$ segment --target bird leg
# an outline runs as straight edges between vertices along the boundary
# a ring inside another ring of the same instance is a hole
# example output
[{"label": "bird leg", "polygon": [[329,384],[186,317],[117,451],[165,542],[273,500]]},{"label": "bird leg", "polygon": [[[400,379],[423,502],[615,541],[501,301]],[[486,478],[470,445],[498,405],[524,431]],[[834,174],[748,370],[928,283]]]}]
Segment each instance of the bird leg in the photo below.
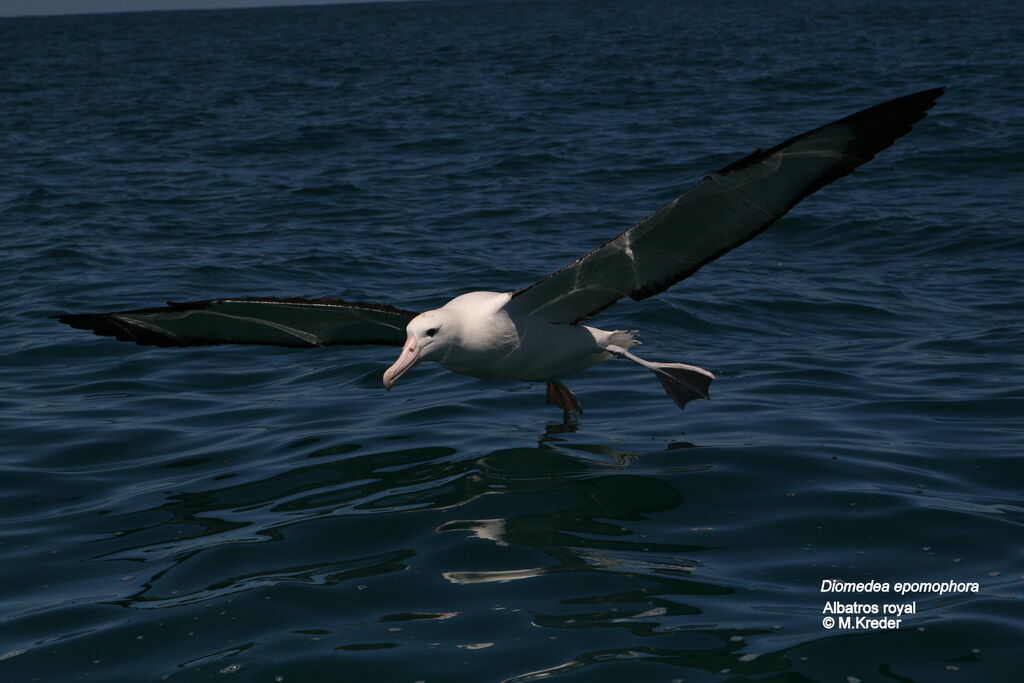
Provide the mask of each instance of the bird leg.
[{"label": "bird leg", "polygon": [[624,348],[614,345],[607,345],[606,350],[616,356],[627,358],[651,370],[658,378],[668,396],[682,409],[688,401],[698,398],[709,399],[708,389],[710,384],[716,377],[710,372],[696,366],[677,363],[659,363],[646,361],[633,354]]},{"label": "bird leg", "polygon": [[556,405],[561,408],[567,413],[576,412],[583,414],[582,406],[577,398],[564,384],[557,380],[547,382],[547,403]]}]

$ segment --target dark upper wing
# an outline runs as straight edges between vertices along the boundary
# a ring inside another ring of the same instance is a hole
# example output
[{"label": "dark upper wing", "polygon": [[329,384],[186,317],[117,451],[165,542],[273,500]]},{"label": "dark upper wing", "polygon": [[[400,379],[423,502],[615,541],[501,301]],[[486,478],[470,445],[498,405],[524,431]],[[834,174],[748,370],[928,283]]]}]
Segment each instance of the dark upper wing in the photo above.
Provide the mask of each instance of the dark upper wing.
[{"label": "dark upper wing", "polygon": [[57,319],[73,327],[143,345],[170,346],[192,346],[230,343],[309,347],[370,344],[402,346],[406,338],[405,326],[417,313],[398,309],[388,305],[347,302],[332,298],[311,299],[266,297],[262,298],[230,298],[188,303],[168,302],[168,306],[113,313],[59,315]]},{"label": "dark upper wing", "polygon": [[790,139],[766,151],[759,150],[704,178],[701,182],[651,216],[581,258],[532,285],[516,291],[507,307],[513,313],[540,315],[554,322],[575,323],[597,313],[626,295],[637,301],[657,294],[765,230],[799,201],[826,185],[846,175],[888,147],[925,115],[945,89],[937,88],[894,99]]}]

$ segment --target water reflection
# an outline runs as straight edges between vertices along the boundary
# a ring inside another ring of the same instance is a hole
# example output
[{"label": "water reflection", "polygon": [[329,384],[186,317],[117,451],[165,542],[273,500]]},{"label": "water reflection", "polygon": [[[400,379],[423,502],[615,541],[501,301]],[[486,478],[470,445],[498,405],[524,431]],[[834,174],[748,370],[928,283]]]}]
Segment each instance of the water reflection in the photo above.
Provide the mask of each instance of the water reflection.
[{"label": "water reflection", "polygon": [[[268,541],[290,544],[313,523],[339,524],[342,517],[355,532],[346,536],[387,546],[388,535],[361,536],[358,528],[381,525],[381,518],[461,508],[484,496],[501,496],[510,502],[508,517],[446,520],[433,528],[439,532],[458,532],[505,547],[512,545],[535,549],[553,560],[547,567],[501,571],[449,571],[442,574],[453,583],[501,581],[546,573],[586,570],[644,574],[688,574],[699,562],[691,557],[701,546],[662,543],[635,537],[628,523],[671,510],[684,503],[681,492],[661,478],[628,473],[620,468],[643,455],[596,445],[574,444],[573,449],[594,454],[619,466],[612,468],[556,450],[556,442],[542,440],[542,447],[505,449],[463,460],[453,448],[438,447],[361,454],[358,444],[312,448],[288,468],[226,486],[213,486],[219,476],[192,483],[201,490],[173,492],[158,506],[124,515],[131,518],[159,518],[155,524],[120,531],[97,560],[129,560],[146,564],[167,563],[136,591],[118,602],[128,607],[157,607],[213,599],[226,594],[286,582],[330,585],[350,575],[375,575],[407,568],[429,537],[405,538],[410,546],[374,553],[322,561],[282,564],[258,548]],[[181,586],[172,577],[219,554],[221,570],[233,566],[248,570],[202,585]],[[529,501],[542,498],[554,502],[539,509]],[[337,543],[336,550],[352,550],[350,542]],[[161,585],[175,584],[173,591],[160,591]]]},{"label": "water reflection", "polygon": [[[357,657],[370,668],[419,664],[432,671],[454,650],[486,652],[509,680],[526,681],[617,662],[653,663],[720,675],[724,670],[739,676],[800,669],[798,648],[837,637],[814,628],[815,610],[765,577],[735,576],[722,553],[744,549],[714,547],[701,504],[709,470],[729,467],[727,452],[678,441],[643,451],[579,438],[579,433],[553,425],[544,430],[535,447],[500,448],[473,455],[440,443],[381,451],[320,435],[296,440],[241,466],[216,458],[193,456],[152,466],[152,481],[98,517],[83,567],[105,580],[90,586],[89,608],[115,610],[106,622],[90,615],[88,628],[46,639],[90,653],[99,638],[106,642],[178,632],[203,644],[195,650],[176,645],[166,654],[164,670],[217,672],[238,662],[339,657]],[[22,629],[50,619],[71,621],[71,602],[52,605],[10,621]],[[28,666],[35,648],[15,657]],[[400,648],[401,658],[380,659]],[[772,567],[766,555],[751,560]],[[161,658],[147,650],[148,662]]]},{"label": "water reflection", "polygon": [[[445,572],[444,577],[455,583],[476,583],[517,579],[549,573],[589,569],[630,574],[651,571],[689,573],[698,562],[687,555],[704,549],[699,546],[658,543],[636,537],[625,522],[645,519],[646,515],[672,510],[684,502],[677,489],[661,479],[619,472],[598,474],[563,455],[551,455],[551,451],[537,451],[530,454],[517,450],[493,453],[480,462],[482,477],[490,489],[499,482],[504,493],[538,496],[558,494],[559,507],[496,519],[455,519],[438,527],[438,531],[465,531],[474,537],[505,546],[513,544],[538,550],[552,559],[552,564],[539,568],[490,571],[463,571]],[[517,474],[528,467],[537,472],[550,472],[559,465],[565,468],[561,477],[528,477]],[[660,556],[661,560],[643,559],[648,555]],[[586,471],[589,476],[577,476]]]},{"label": "water reflection", "polygon": [[[671,541],[646,524],[670,515],[686,503],[680,489],[664,478],[629,471],[646,453],[566,439],[574,424],[549,425],[536,448],[508,448],[469,458],[443,445],[372,453],[357,444],[325,445],[312,438],[291,445],[290,463],[261,472],[241,472],[227,486],[219,475],[197,480],[186,490],[172,492],[156,507],[125,515],[131,519],[159,517],[160,522],[119,534],[115,546],[96,558],[106,561],[130,559],[155,569],[136,589],[111,603],[130,609],[161,610],[220,605],[266,597],[289,586],[342,591],[348,598],[330,628],[308,629],[335,652],[372,653],[410,645],[395,634],[429,627],[433,642],[472,650],[479,645],[461,622],[480,610],[477,596],[459,591],[480,584],[521,584],[510,597],[533,595],[530,583],[561,575],[605,575],[619,588],[610,592],[553,594],[541,610],[508,612],[512,625],[503,637],[540,627],[550,632],[611,629],[642,638],[699,627],[701,608],[676,598],[681,595],[729,595],[733,590],[695,576],[705,545]],[[390,575],[404,586],[398,593],[419,593],[433,575],[454,587],[435,602],[402,604],[371,590]],[[524,676],[523,681],[610,659],[642,656],[639,649],[597,651]],[[739,651],[743,647],[724,631],[701,645]],[[456,511],[472,512],[477,508],[502,512],[501,516],[450,515]],[[435,549],[440,539],[450,539],[447,552],[439,558]],[[179,664],[182,668],[217,657],[205,655]],[[675,469],[675,473],[708,469],[707,464]],[[657,452],[689,448],[692,444],[674,443]],[[527,554],[547,561],[522,564]],[[477,543],[487,544],[494,552],[480,552]],[[659,656],[649,647],[645,657]],[[487,649],[501,638],[493,635]],[[366,599],[353,607],[363,591]]]}]

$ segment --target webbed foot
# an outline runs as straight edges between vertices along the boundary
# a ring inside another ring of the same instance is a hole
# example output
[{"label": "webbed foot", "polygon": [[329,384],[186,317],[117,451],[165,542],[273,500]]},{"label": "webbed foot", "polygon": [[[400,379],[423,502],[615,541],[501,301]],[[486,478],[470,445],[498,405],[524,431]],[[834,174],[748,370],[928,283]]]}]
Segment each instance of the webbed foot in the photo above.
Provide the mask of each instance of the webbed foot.
[{"label": "webbed foot", "polygon": [[577,412],[581,414],[584,412],[580,403],[576,396],[560,381],[556,380],[547,383],[547,403],[556,405],[561,408],[567,413]]}]

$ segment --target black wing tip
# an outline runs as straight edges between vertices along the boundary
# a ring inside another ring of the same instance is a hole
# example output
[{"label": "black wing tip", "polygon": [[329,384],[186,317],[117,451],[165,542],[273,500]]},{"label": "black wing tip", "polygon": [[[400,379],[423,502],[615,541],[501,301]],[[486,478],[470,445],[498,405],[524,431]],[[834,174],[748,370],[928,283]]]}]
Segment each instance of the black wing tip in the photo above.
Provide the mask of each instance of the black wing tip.
[{"label": "black wing tip", "polygon": [[938,98],[944,95],[948,86],[943,85],[926,89],[891,99],[886,103],[882,103],[882,105],[903,100],[910,100],[931,101],[925,108],[929,108],[934,105]]},{"label": "black wing tip", "polygon": [[[50,317],[57,320],[62,323],[74,328],[90,331],[97,331],[97,334],[102,334],[96,330],[106,330],[110,329],[112,325],[105,314],[60,314]],[[111,334],[106,332],[105,337]]]},{"label": "black wing tip", "polygon": [[866,127],[879,133],[886,138],[891,138],[889,144],[908,132],[914,124],[926,117],[928,112],[945,92],[945,86],[913,93],[892,99],[862,110],[838,120],[836,123],[846,123],[856,128]]},{"label": "black wing tip", "polygon": [[[174,347],[182,347],[215,346],[229,343],[242,344],[258,344],[244,341],[232,342],[206,339],[199,337],[173,337],[135,325],[128,326],[116,320],[117,313],[102,313],[100,314],[61,314],[50,317],[71,327],[91,332],[97,336],[114,338],[120,341],[129,342],[141,346],[149,346],[169,348]],[[181,304],[164,307],[141,309],[124,313],[135,313],[174,312],[200,308],[204,306]],[[319,346],[310,343],[297,343],[289,345],[280,343],[276,345],[309,348]],[[210,302],[193,302],[197,304]]]},{"label": "black wing tip", "polygon": [[[184,345],[163,335],[140,328],[134,328],[130,329],[118,323],[112,314],[61,314],[51,317],[73,328],[90,331],[96,336],[113,337],[121,341],[131,342],[143,346],[153,346],[170,347]],[[142,309],[146,310],[167,310],[165,309]]]},{"label": "black wing tip", "polygon": [[927,116],[928,112],[945,92],[946,86],[939,86],[894,98],[864,109],[814,129],[787,139],[765,150],[760,149],[733,162],[711,175],[722,175],[745,168],[762,161],[781,149],[828,126],[846,124],[856,129],[859,134],[847,152],[856,158],[856,162],[849,165],[847,172],[872,159],[880,152],[892,145],[896,140],[909,132],[915,124]]}]

